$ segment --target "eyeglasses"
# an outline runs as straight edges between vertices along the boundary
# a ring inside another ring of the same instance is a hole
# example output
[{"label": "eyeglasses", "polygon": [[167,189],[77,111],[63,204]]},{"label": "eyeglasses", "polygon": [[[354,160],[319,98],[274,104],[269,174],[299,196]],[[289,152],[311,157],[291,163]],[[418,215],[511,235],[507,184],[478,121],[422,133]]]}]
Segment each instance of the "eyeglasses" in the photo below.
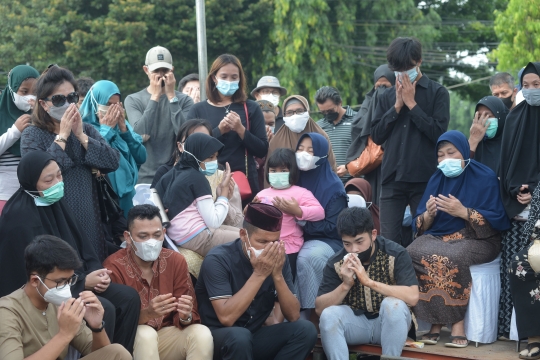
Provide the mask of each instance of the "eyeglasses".
[{"label": "eyeglasses", "polygon": [[66,102],[66,101],[71,104],[74,103],[78,103],[79,99],[79,94],[76,92],[72,92],[66,96],[58,94],[59,95],[54,95],[50,98],[45,98],[41,100],[47,101],[51,101],[52,103],[55,107],[59,107],[63,106]]},{"label": "eyeglasses", "polygon": [[55,282],[56,284],[56,289],[60,290],[64,288],[69,285],[69,286],[73,286],[77,281],[78,279],[78,275],[74,274],[73,276],[66,280],[55,280],[49,279],[45,277],[44,279]]},{"label": "eyeglasses", "polygon": [[297,115],[301,115],[307,112],[303,109],[298,109],[294,111],[286,111],[284,115],[288,117],[292,116],[296,114]]},{"label": "eyeglasses", "polygon": [[260,94],[265,95],[271,95],[269,94],[276,96],[280,96],[281,94],[279,90],[267,89],[262,89],[264,90],[260,90]]},{"label": "eyeglasses", "polygon": [[323,115],[326,115],[331,113],[338,112],[334,110],[336,109],[331,109],[329,110],[322,110],[318,111]]}]

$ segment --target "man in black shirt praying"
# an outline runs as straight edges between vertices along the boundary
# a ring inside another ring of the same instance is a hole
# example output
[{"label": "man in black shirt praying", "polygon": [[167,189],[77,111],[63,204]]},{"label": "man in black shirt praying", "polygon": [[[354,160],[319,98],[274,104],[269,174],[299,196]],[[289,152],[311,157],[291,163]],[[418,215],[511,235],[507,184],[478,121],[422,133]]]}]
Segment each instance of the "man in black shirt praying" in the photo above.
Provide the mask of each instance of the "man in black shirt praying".
[{"label": "man in black shirt praying", "polygon": [[401,226],[405,209],[409,205],[414,216],[429,179],[437,169],[437,159],[435,147],[438,137],[447,131],[449,120],[449,93],[443,86],[431,80],[419,70],[423,60],[421,43],[416,38],[396,38],[390,45],[387,51],[387,59],[390,69],[396,73],[396,85],[384,93],[376,109],[374,119],[371,125],[371,135],[374,142],[383,146],[384,154],[382,165],[382,186],[380,202],[381,235],[405,246],[409,245],[410,239],[401,239]]}]

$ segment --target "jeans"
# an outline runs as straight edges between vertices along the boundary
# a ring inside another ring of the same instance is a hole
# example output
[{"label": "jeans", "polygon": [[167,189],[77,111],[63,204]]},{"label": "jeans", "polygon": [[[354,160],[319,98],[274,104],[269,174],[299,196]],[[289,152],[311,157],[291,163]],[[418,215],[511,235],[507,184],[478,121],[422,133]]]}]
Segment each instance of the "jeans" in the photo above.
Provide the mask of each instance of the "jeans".
[{"label": "jeans", "polygon": [[410,205],[410,211],[414,220],[416,213],[418,207],[427,185],[427,183],[413,183],[393,181],[382,185],[380,204],[380,213],[381,235],[386,238],[392,240],[405,247],[409,245],[412,239],[402,239],[402,226],[404,215],[407,205]]},{"label": "jeans", "polygon": [[214,341],[214,360],[249,360],[253,359],[258,360],[297,360],[304,359],[309,355],[313,348],[317,339],[317,332],[314,325],[310,322],[305,320],[298,320],[293,322],[289,322],[268,326],[262,327],[254,333],[243,327],[228,327],[212,330],[212,334]]},{"label": "jeans", "polygon": [[320,318],[320,330],[322,343],[325,354],[329,360],[349,360],[349,353],[347,345],[378,344],[382,345],[382,355],[400,356],[407,338],[407,334],[411,323],[411,316],[408,306],[401,300],[391,297],[386,297],[381,304],[379,316],[374,319],[367,319],[365,315],[355,316],[350,306],[344,305],[330,306],[323,311]]}]

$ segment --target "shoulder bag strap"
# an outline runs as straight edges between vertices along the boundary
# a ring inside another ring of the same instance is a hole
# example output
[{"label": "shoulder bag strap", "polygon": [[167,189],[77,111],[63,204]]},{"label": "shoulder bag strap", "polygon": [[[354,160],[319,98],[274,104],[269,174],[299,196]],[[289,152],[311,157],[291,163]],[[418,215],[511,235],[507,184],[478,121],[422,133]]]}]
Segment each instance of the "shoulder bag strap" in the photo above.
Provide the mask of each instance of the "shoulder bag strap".
[{"label": "shoulder bag strap", "polygon": [[[244,108],[246,116],[246,131],[249,131],[250,127],[249,117],[248,113],[247,102],[244,102]],[[248,175],[248,155],[247,148],[245,148],[245,160],[246,178]],[[245,134],[244,137],[245,139]]]}]

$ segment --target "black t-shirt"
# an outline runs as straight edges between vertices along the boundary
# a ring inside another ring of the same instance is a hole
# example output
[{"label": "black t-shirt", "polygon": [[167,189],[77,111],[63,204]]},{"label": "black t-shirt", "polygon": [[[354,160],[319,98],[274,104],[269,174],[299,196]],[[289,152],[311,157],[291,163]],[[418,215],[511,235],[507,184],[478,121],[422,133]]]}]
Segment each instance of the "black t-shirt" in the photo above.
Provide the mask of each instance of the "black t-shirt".
[{"label": "black t-shirt", "polygon": [[[413,266],[412,261],[407,251],[402,246],[391,240],[389,240],[381,236],[377,236],[375,243],[376,249],[370,261],[370,263],[374,260],[378,249],[387,254],[394,257],[394,277],[396,285],[409,286],[418,285],[418,281]],[[342,282],[336,271],[334,264],[340,261],[347,253],[347,249],[343,249],[331,257],[324,268],[322,281],[318,291],[318,296],[326,294],[335,290]],[[378,314],[373,314],[363,310],[354,310],[355,315],[360,315],[364,314],[369,318],[375,318]]]},{"label": "black t-shirt", "polygon": [[235,131],[230,131],[222,135],[218,127],[225,116],[227,109],[236,112],[239,116],[243,125],[247,130],[246,113],[243,103],[233,103],[228,106],[220,107],[211,105],[206,101],[200,102],[192,106],[188,114],[187,119],[204,119],[208,121],[213,128],[212,135],[224,144],[224,148],[220,153],[218,157],[219,163],[224,165],[227,161],[232,171],[241,171],[245,173],[246,169],[246,164],[245,157],[247,148],[248,154],[248,177],[253,195],[259,191],[257,169],[254,158],[252,157],[264,158],[268,150],[268,143],[264,118],[262,111],[258,103],[247,99],[246,104],[249,117],[249,131],[246,130],[243,141]]},{"label": "black t-shirt", "polygon": [[[199,311],[202,323],[211,329],[223,328],[211,303],[214,300],[230,298],[242,288],[253,273],[252,265],[242,249],[242,241],[238,239],[233,242],[215,247],[208,253],[203,262],[195,289]],[[271,275],[263,283],[249,307],[232,326],[244,327],[255,333],[264,323],[272,311],[277,298],[277,294]],[[287,256],[282,271],[286,283],[293,294],[295,293],[289,262]]]}]

